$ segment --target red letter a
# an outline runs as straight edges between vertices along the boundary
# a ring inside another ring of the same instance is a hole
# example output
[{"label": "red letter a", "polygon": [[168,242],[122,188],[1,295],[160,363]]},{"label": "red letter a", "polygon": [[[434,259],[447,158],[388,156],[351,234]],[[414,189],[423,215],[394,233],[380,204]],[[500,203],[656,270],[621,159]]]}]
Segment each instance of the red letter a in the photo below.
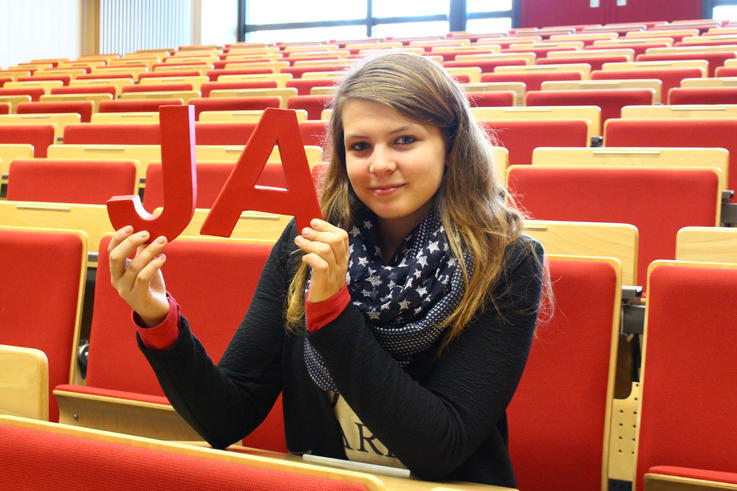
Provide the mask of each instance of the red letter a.
[{"label": "red letter a", "polygon": [[146,230],[150,232],[151,240],[163,234],[169,242],[174,240],[186,227],[193,217],[196,200],[194,106],[161,106],[160,111],[161,145],[164,191],[164,206],[160,216],[149,213],[143,208],[138,195],[112,197],[107,203],[109,219],[116,230],[126,225],[133,225],[135,231]]},{"label": "red letter a", "polygon": [[[229,237],[242,211],[246,210],[261,211],[294,216],[299,229],[308,226],[311,219],[322,217],[304,150],[295,111],[269,108],[265,110],[256,128],[250,137],[243,152],[215,202],[200,231],[201,234]],[[255,185],[275,144],[278,145],[288,189]]]}]

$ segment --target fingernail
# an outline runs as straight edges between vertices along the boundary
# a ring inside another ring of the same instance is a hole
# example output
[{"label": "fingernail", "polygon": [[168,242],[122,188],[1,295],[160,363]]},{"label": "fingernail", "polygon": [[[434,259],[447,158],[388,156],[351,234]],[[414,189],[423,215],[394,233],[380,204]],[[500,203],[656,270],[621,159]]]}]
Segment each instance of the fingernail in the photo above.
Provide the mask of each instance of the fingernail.
[{"label": "fingernail", "polygon": [[161,261],[165,261],[166,259],[166,258],[165,254],[161,254],[156,257],[156,259],[157,259]]},{"label": "fingernail", "polygon": [[149,237],[149,233],[146,231],[141,231],[143,232],[139,232],[138,236],[141,238],[145,239]]},{"label": "fingernail", "polygon": [[157,242],[155,243],[161,245],[165,243],[166,243],[166,238],[165,236],[161,236],[157,238],[155,242]]},{"label": "fingernail", "polygon": [[122,228],[122,232],[126,233],[130,233],[133,231],[133,227],[129,225],[126,226]]}]

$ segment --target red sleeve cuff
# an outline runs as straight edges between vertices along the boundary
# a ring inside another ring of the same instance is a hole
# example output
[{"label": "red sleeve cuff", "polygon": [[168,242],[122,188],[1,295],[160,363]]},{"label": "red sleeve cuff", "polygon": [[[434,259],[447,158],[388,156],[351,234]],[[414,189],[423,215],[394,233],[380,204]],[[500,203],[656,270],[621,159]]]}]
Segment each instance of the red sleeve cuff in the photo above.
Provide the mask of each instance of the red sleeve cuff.
[{"label": "red sleeve cuff", "polygon": [[345,284],[341,290],[331,297],[320,302],[314,303],[305,300],[305,313],[307,328],[309,332],[314,332],[335,319],[340,315],[350,302],[351,298],[346,285]]},{"label": "red sleeve cuff", "polygon": [[171,347],[179,336],[179,325],[180,307],[174,298],[167,293],[170,308],[166,317],[161,323],[153,327],[146,327],[138,315],[133,310],[132,315],[133,321],[138,327],[138,333],[144,345],[149,348],[162,350]]}]

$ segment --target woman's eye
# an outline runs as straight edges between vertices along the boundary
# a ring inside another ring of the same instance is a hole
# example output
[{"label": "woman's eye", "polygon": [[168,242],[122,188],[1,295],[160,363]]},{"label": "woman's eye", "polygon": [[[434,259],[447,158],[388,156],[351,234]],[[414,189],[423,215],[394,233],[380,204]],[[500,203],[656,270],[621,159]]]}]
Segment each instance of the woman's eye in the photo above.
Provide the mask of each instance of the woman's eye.
[{"label": "woman's eye", "polygon": [[404,135],[399,137],[396,141],[397,144],[402,145],[407,145],[415,142],[416,141],[415,137],[408,135]]},{"label": "woman's eye", "polygon": [[357,142],[350,145],[349,146],[349,150],[354,151],[359,151],[357,152],[363,151],[369,148],[369,145],[365,142]]}]

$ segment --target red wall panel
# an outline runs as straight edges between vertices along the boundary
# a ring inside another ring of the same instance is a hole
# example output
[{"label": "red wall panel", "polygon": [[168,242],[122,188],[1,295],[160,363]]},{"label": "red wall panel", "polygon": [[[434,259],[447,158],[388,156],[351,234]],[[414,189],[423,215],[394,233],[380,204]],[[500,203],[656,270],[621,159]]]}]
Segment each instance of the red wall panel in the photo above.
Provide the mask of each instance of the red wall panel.
[{"label": "red wall panel", "polygon": [[702,18],[702,0],[626,0],[627,6],[616,6],[616,0],[600,0],[600,6],[596,8],[590,8],[590,0],[520,0],[520,27],[540,27],[562,25],[591,24],[602,24],[620,22],[655,21],[661,20],[666,21]]}]

